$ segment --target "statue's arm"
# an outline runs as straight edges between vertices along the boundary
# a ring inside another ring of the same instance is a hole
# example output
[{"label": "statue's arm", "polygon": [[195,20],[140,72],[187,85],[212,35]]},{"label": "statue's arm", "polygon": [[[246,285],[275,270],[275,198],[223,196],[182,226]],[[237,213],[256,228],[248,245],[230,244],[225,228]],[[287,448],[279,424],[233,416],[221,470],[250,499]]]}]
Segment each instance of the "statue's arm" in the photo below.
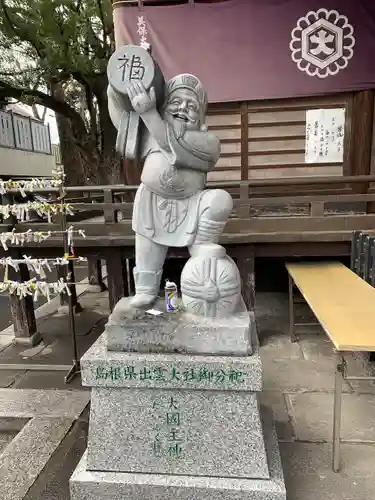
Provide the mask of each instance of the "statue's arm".
[{"label": "statue's arm", "polygon": [[176,167],[192,169],[207,173],[215,167],[220,155],[220,141],[214,134],[204,131],[186,131],[182,137],[177,137],[172,127],[168,127],[168,138],[169,146],[173,154],[173,162]]},{"label": "statue's arm", "polygon": [[153,108],[149,110],[140,114],[141,118],[149,132],[154,138],[157,142],[160,148],[165,151],[170,152],[167,133],[167,127],[166,122],[162,118],[156,108]]},{"label": "statue's arm", "polygon": [[170,150],[168,146],[168,141],[166,124],[158,112],[156,105],[156,100],[155,89],[151,88],[148,94],[141,81],[129,83],[127,90],[129,98],[133,107],[134,111],[138,113],[152,137],[156,140],[160,148],[170,154]]}]

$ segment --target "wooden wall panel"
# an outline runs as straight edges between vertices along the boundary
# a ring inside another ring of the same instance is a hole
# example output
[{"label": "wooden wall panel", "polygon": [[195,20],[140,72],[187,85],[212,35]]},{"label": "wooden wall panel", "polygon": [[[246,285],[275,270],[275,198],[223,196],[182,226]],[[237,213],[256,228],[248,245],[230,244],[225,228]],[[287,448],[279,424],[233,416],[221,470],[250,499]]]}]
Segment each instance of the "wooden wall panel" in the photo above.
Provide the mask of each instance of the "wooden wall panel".
[{"label": "wooden wall panel", "polygon": [[[329,97],[311,98],[277,101],[265,103],[249,103],[249,111],[248,115],[249,123],[249,178],[309,176],[342,175],[342,164],[305,164],[305,144],[306,110],[311,109],[346,107],[348,96],[343,94]],[[271,172],[271,169],[277,169],[277,172]],[[260,173],[259,169],[266,170]]]},{"label": "wooden wall panel", "polygon": [[211,105],[207,119],[208,128],[216,133],[221,141],[221,156],[214,172],[210,173],[208,177],[209,181],[238,180],[304,176],[342,175],[343,165],[338,163],[316,164],[305,164],[305,145],[306,113],[307,109],[346,107],[352,94],[337,94],[339,95],[299,99],[278,100],[259,102],[221,104]]},{"label": "wooden wall panel", "polygon": [[241,180],[241,154],[242,150],[241,143],[241,116],[239,104],[231,104],[226,107],[224,105],[212,107],[209,111],[206,122],[208,129],[213,131],[221,140],[221,155],[214,171],[208,174],[208,181]]}]

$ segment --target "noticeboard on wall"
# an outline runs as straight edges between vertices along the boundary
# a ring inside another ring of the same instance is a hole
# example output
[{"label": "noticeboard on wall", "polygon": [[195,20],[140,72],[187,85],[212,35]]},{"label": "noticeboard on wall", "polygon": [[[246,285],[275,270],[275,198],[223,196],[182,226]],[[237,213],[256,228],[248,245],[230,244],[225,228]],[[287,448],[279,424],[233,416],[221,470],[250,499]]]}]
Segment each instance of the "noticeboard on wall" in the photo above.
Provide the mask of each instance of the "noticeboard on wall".
[{"label": "noticeboard on wall", "polygon": [[343,163],[343,157],[344,136],[345,122],[345,108],[336,108],[334,109],[314,109],[306,111],[306,129],[305,160],[306,163]]}]

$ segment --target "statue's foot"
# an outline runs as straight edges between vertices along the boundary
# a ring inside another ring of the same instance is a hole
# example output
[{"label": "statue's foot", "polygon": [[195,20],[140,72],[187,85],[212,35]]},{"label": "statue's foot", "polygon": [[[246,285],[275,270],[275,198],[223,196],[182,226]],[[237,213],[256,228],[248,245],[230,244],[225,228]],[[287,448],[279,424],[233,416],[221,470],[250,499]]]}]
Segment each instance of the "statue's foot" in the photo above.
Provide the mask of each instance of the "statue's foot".
[{"label": "statue's foot", "polygon": [[156,301],[157,297],[158,296],[147,294],[136,294],[131,300],[131,306],[135,308],[144,308],[148,306],[150,306]]}]

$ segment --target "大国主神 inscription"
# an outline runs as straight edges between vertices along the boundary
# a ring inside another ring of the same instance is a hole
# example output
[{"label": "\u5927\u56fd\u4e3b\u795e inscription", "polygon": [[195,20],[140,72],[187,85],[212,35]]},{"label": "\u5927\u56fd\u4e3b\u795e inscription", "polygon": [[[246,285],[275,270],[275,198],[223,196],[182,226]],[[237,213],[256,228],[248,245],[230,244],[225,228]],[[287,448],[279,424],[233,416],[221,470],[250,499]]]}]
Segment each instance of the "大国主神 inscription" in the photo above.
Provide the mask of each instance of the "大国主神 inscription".
[{"label": "\u5927\u56fd\u4e3b\u795e inscription", "polygon": [[246,373],[244,372],[230,369],[226,370],[223,369],[215,370],[205,367],[195,368],[186,368],[180,371],[175,365],[169,369],[157,366],[151,367],[143,367],[139,368],[134,366],[117,367],[107,366],[97,366],[95,376],[96,380],[127,381],[144,381],[165,382],[182,381],[187,382],[191,381],[216,383],[221,384],[227,383],[234,384],[240,384],[245,381]]},{"label": "\u5927\u56fd\u4e3b\u795e inscription", "polygon": [[184,433],[182,428],[183,420],[182,412],[179,403],[175,396],[168,397],[167,403],[158,401],[154,401],[152,405],[154,412],[154,438],[151,447],[154,454],[158,457],[166,456],[172,459],[179,459],[183,457],[184,449]]}]

